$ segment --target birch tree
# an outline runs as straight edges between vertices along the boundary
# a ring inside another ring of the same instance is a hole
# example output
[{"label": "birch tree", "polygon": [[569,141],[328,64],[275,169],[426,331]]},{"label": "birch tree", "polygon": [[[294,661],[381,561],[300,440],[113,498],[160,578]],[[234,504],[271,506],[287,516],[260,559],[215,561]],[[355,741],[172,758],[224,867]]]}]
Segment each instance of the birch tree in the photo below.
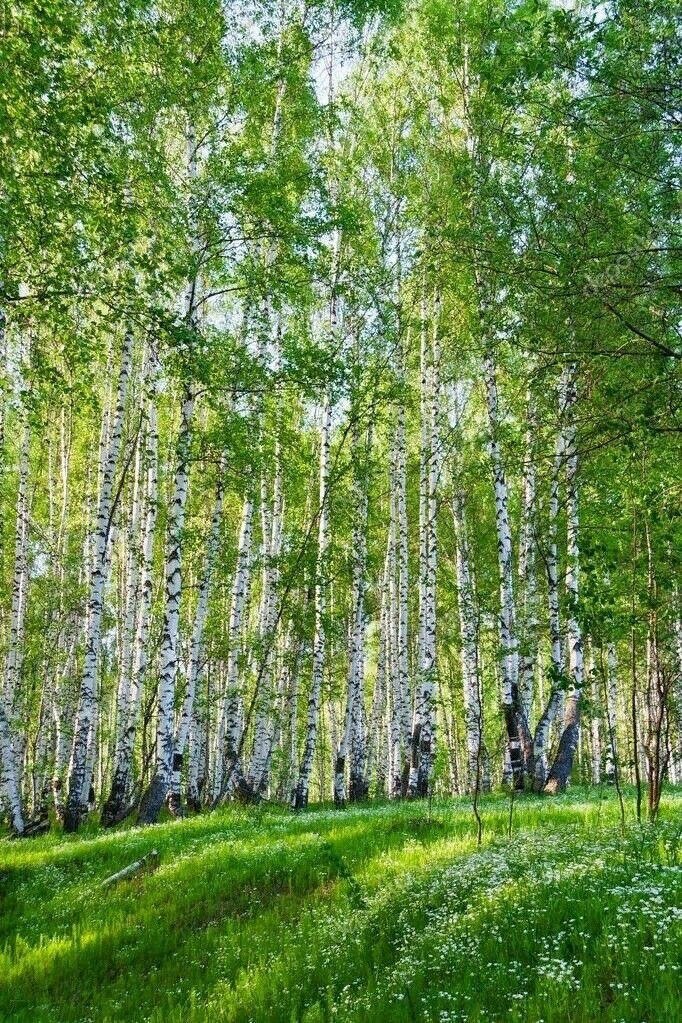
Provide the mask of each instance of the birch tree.
[{"label": "birch tree", "polygon": [[73,741],[69,772],[68,795],[64,819],[65,831],[76,831],[87,810],[88,744],[92,745],[97,707],[97,671],[100,648],[102,619],[109,566],[109,548],[114,490],[114,476],[122,442],[126,405],[126,399],[133,358],[133,336],[127,331],[123,341],[117,389],[109,439],[101,454],[101,484],[96,519],[91,538],[92,552],[87,609],[87,627],[83,673],[81,679],[79,704],[73,731]]}]

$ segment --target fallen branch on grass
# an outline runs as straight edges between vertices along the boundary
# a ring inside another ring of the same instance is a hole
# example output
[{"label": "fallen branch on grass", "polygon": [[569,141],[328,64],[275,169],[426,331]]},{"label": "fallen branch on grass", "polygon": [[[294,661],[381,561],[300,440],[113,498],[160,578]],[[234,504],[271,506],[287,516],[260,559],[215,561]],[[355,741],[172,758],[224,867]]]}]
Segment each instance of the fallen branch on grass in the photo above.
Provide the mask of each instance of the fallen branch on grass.
[{"label": "fallen branch on grass", "polygon": [[104,880],[101,884],[101,888],[109,888],[124,880],[128,880],[142,873],[147,873],[153,871],[159,866],[160,860],[160,856],[157,850],[151,850],[148,854],[114,874]]}]

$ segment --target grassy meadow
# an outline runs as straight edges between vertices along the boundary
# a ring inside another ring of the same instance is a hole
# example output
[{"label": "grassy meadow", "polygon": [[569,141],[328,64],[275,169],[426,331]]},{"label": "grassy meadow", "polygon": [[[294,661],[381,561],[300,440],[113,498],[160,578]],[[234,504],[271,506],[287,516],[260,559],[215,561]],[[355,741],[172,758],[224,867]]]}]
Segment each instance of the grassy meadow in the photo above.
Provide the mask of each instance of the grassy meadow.
[{"label": "grassy meadow", "polygon": [[[281,808],[230,808],[149,829],[87,830],[77,836],[50,835],[29,841],[0,840],[0,1020],[16,1023],[227,1021],[234,1023],[321,1023],[325,1021],[485,1021],[673,1023],[682,1019],[682,792],[666,794],[657,826],[628,824],[622,835],[614,793],[576,789],[554,800],[516,797],[510,827],[510,798],[495,794],[482,800],[483,838],[480,850],[468,800],[389,804],[344,809],[315,808],[295,816]],[[160,852],[160,869],[105,890],[101,881],[154,848]]]}]

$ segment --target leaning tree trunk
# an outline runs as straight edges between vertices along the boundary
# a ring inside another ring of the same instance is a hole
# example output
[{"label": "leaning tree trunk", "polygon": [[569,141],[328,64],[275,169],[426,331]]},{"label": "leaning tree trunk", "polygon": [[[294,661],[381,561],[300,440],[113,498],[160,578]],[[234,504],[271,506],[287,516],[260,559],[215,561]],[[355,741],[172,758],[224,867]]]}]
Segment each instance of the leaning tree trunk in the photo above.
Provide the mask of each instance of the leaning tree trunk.
[{"label": "leaning tree trunk", "polygon": [[95,527],[91,539],[92,557],[87,608],[87,625],[84,664],[81,680],[79,705],[74,726],[67,801],[64,817],[64,827],[67,832],[76,831],[86,812],[89,793],[85,788],[88,770],[88,744],[93,732],[97,698],[97,675],[105,592],[109,568],[108,552],[111,528],[114,475],[122,440],[127,390],[132,365],[133,349],[132,335],[127,331],[123,344],[116,399],[108,444],[102,448],[101,465],[101,483]]},{"label": "leaning tree trunk", "polygon": [[[310,783],[316,747],[326,655],[326,636],[325,632],[327,553],[329,542],[329,489],[332,410],[331,395],[327,393],[324,398],[320,434],[318,545],[315,572],[315,591],[314,596],[315,616],[312,677],[307,709],[304,745],[295,789],[292,798],[292,808],[297,809],[307,807]],[[329,297],[329,337],[335,346],[339,342],[338,301],[337,292],[340,266],[341,246],[341,232],[338,228],[334,233],[331,260],[331,279]],[[333,53],[330,63],[329,94],[331,103],[333,88]]]},{"label": "leaning tree trunk", "polygon": [[[112,779],[112,791],[102,810],[102,822],[105,826],[114,823],[119,819],[118,808],[112,805],[117,802],[116,793],[119,784],[123,742],[130,710],[134,643],[140,596],[141,519],[141,504],[140,491],[142,487],[143,455],[142,443],[139,438],[136,447],[130,518],[128,526],[128,550],[125,568],[125,590],[121,602],[123,606],[123,620],[121,628],[119,677],[115,705],[115,730],[114,763]],[[146,447],[146,428],[143,441]],[[120,798],[122,805],[124,792]]]},{"label": "leaning tree trunk", "polygon": [[566,472],[567,556],[566,586],[567,598],[567,637],[569,658],[570,687],[566,698],[563,728],[556,756],[543,791],[548,794],[556,794],[565,788],[570,776],[579,740],[580,710],[584,676],[583,641],[578,616],[579,584],[579,534],[576,432],[574,414],[577,395],[574,364],[564,370],[566,401],[564,435],[564,449]]}]

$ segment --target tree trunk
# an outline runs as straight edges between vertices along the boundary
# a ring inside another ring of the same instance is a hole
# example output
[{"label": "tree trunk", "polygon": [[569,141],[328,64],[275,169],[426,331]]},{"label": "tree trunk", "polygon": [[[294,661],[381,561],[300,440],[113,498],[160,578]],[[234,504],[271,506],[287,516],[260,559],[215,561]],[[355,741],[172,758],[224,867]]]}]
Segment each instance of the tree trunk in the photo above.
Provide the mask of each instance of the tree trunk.
[{"label": "tree trunk", "polygon": [[436,676],[436,571],[437,564],[436,523],[438,470],[439,356],[438,323],[434,324],[432,342],[429,346],[425,304],[423,302],[421,336],[421,426],[420,479],[419,627],[418,658],[419,683],[416,694],[411,740],[411,754],[408,793],[411,797],[427,795],[434,761]]},{"label": "tree trunk", "polygon": [[220,706],[214,746],[213,771],[211,790],[211,803],[227,794],[237,767],[240,733],[239,694],[239,661],[243,620],[249,597],[252,555],[252,537],[254,502],[248,495],[244,501],[242,512],[236,565],[232,589],[227,642],[228,646],[225,687]]},{"label": "tree trunk", "polygon": [[312,682],[308,700],[304,746],[297,782],[292,799],[292,808],[297,809],[307,807],[310,781],[316,745],[325,662],[325,630],[324,621],[326,602],[326,583],[329,516],[329,468],[331,429],[331,405],[328,397],[323,405],[320,435],[319,500],[318,543],[315,588],[315,630],[314,634]]},{"label": "tree trunk", "polygon": [[521,600],[521,625],[519,671],[519,697],[524,714],[530,730],[535,688],[535,678],[538,648],[538,602],[536,568],[536,494],[535,441],[538,427],[537,416],[533,396],[528,394],[528,427],[526,433],[522,488],[522,519],[518,571]]},{"label": "tree trunk", "polygon": [[567,548],[566,590],[568,599],[567,616],[567,635],[569,658],[570,685],[565,704],[563,728],[558,750],[544,789],[546,794],[556,794],[565,788],[570,776],[579,739],[580,711],[584,674],[582,631],[578,619],[579,581],[579,532],[576,433],[574,421],[574,410],[577,396],[574,365],[565,368],[566,421],[564,429],[564,448],[566,472]]},{"label": "tree trunk", "polygon": [[334,802],[342,807],[346,801],[346,783],[345,770],[348,757],[350,762],[349,779],[349,794],[352,801],[363,800],[367,793],[365,778],[366,751],[364,727],[365,610],[367,523],[368,501],[366,490],[362,480],[361,443],[357,425],[354,429],[352,455],[354,467],[354,513],[352,543],[352,580],[346,701],[343,734],[337,751],[334,780]]},{"label": "tree trunk", "polygon": [[189,478],[189,460],[195,397],[191,387],[187,386],[184,394],[176,453],[177,461],[173,490],[169,508],[167,545],[165,567],[165,606],[160,657],[160,672],[157,705],[156,742],[154,774],[140,806],[139,821],[148,824],[155,822],[163,804],[169,794],[172,777],[174,753],[173,718],[175,689],[179,658],[179,623],[182,592],[182,542]]},{"label": "tree trunk", "polygon": [[490,440],[489,447],[493,472],[500,588],[500,683],[501,703],[506,726],[509,761],[514,787],[523,788],[524,772],[529,768],[531,756],[530,739],[519,691],[519,661],[513,588],[512,543],[509,515],[508,489],[499,440],[500,419],[496,367],[492,348],[489,346],[484,358],[484,376]]},{"label": "tree trunk", "polygon": [[171,784],[171,789],[168,801],[169,808],[175,817],[182,814],[181,789],[181,780],[184,754],[194,710],[195,695],[198,681],[202,668],[204,628],[208,612],[208,602],[214,565],[219,547],[223,508],[224,482],[224,457],[219,466],[215,500],[206,548],[203,572],[199,586],[191,644],[188,670],[185,693],[180,715],[175,734]]},{"label": "tree trunk", "polygon": [[101,463],[101,482],[96,521],[91,540],[92,557],[87,608],[87,623],[84,665],[81,679],[79,704],[73,732],[73,740],[69,773],[68,795],[64,818],[64,827],[67,832],[76,831],[87,810],[89,792],[86,788],[88,768],[88,744],[93,735],[93,727],[97,706],[97,675],[105,592],[109,568],[108,553],[111,529],[114,475],[121,445],[128,386],[132,364],[133,346],[132,336],[129,332],[124,336],[116,399],[108,443],[102,450]]},{"label": "tree trunk", "polygon": [[458,489],[453,496],[452,506],[457,547],[456,560],[459,620],[460,624],[462,680],[467,753],[467,791],[471,793],[489,789],[489,772],[487,768],[488,756],[483,737],[483,710],[481,696],[475,595],[469,547],[464,516],[464,494]]}]

